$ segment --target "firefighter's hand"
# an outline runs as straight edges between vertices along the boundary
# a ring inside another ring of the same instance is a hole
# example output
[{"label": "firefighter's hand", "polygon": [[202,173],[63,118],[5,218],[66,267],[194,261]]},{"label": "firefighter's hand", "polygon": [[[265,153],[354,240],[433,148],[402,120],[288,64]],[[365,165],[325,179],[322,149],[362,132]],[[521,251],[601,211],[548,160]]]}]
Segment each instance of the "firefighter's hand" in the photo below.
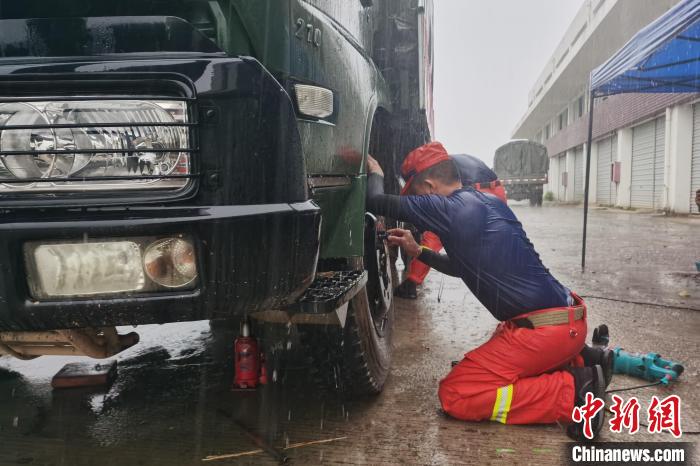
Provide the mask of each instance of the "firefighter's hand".
[{"label": "firefighter's hand", "polygon": [[421,252],[421,247],[415,240],[411,232],[404,229],[396,228],[388,230],[388,240],[390,244],[400,246],[410,257],[417,257]]},{"label": "firefighter's hand", "polygon": [[379,163],[372,156],[368,154],[367,159],[367,167],[368,173],[369,173],[377,174],[383,177],[384,175],[383,171]]}]

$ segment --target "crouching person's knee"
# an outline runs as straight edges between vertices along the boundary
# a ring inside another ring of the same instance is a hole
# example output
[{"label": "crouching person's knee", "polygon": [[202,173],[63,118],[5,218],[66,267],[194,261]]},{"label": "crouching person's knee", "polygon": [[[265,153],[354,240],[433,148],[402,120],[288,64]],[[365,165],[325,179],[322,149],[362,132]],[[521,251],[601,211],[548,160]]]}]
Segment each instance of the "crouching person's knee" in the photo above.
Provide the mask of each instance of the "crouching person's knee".
[{"label": "crouching person's knee", "polygon": [[442,409],[446,414],[457,419],[468,421],[479,421],[489,419],[492,408],[483,397],[472,389],[476,387],[465,387],[463,383],[452,382],[448,379],[441,381],[439,388],[438,395]]},{"label": "crouching person's knee", "polygon": [[448,387],[445,386],[445,384],[441,383],[438,390],[438,397],[440,401],[442,409],[445,413],[450,414],[450,408],[452,404],[452,396],[450,392]]},{"label": "crouching person's knee", "polygon": [[463,414],[464,407],[468,404],[468,400],[462,395],[455,383],[446,379],[442,381],[441,380],[438,391],[438,395],[441,405],[443,411],[450,416],[462,419],[464,417],[458,414]]}]

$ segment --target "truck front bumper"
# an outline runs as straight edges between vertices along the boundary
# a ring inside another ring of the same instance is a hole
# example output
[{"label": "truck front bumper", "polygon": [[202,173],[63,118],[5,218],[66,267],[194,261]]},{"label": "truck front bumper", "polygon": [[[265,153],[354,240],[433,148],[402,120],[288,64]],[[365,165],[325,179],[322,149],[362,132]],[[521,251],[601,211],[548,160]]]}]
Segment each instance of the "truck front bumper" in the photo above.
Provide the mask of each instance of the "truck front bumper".
[{"label": "truck front bumper", "polygon": [[[282,204],[195,207],[147,207],[127,209],[85,209],[47,213],[39,215],[35,212],[6,216],[0,227],[0,330],[39,330],[175,322],[229,317],[248,312],[282,308],[294,303],[314,279],[319,248],[320,209],[311,201]],[[165,236],[187,234],[195,243],[198,277],[196,288],[186,291],[165,291],[98,297],[37,300],[31,296],[23,249],[24,243],[30,241],[83,241],[88,238],[116,239],[143,236]]]}]

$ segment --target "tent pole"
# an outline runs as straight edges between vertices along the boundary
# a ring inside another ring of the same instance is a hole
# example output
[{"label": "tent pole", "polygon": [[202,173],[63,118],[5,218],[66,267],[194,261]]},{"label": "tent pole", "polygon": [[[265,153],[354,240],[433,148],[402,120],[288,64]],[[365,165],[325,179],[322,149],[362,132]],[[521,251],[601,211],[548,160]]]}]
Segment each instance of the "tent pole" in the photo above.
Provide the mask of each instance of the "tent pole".
[{"label": "tent pole", "polygon": [[590,167],[591,159],[591,149],[593,124],[594,102],[595,98],[593,90],[590,93],[589,108],[588,131],[587,136],[586,159],[585,184],[584,195],[584,208],[583,225],[582,248],[582,259],[581,264],[582,272],[585,272],[586,251],[587,229],[587,222],[589,202]]}]

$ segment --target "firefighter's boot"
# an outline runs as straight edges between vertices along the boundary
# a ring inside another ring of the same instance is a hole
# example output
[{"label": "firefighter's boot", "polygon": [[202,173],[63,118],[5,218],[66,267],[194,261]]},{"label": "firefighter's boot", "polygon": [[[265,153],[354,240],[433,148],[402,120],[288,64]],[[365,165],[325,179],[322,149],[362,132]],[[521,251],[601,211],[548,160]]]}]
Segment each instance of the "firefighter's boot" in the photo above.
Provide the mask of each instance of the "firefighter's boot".
[{"label": "firefighter's boot", "polygon": [[584,366],[588,367],[592,367],[596,365],[600,365],[603,371],[606,389],[608,387],[612,379],[614,366],[615,356],[613,351],[607,348],[585,345],[580,354],[582,357],[584,362]]},{"label": "firefighter's boot", "polygon": [[[603,370],[598,364],[592,367],[573,368],[569,369],[574,378],[575,390],[575,406],[580,407],[584,406],[586,402],[586,393],[592,393],[594,397],[605,401],[605,384]],[[576,441],[584,441],[588,440],[584,434],[584,421],[579,422],[573,422],[567,426],[566,431],[567,435],[572,439]],[[597,437],[605,422],[605,410],[603,406],[590,421],[593,439]]]},{"label": "firefighter's boot", "polygon": [[397,287],[394,292],[395,296],[406,299],[417,299],[417,285],[412,281],[407,279]]}]

